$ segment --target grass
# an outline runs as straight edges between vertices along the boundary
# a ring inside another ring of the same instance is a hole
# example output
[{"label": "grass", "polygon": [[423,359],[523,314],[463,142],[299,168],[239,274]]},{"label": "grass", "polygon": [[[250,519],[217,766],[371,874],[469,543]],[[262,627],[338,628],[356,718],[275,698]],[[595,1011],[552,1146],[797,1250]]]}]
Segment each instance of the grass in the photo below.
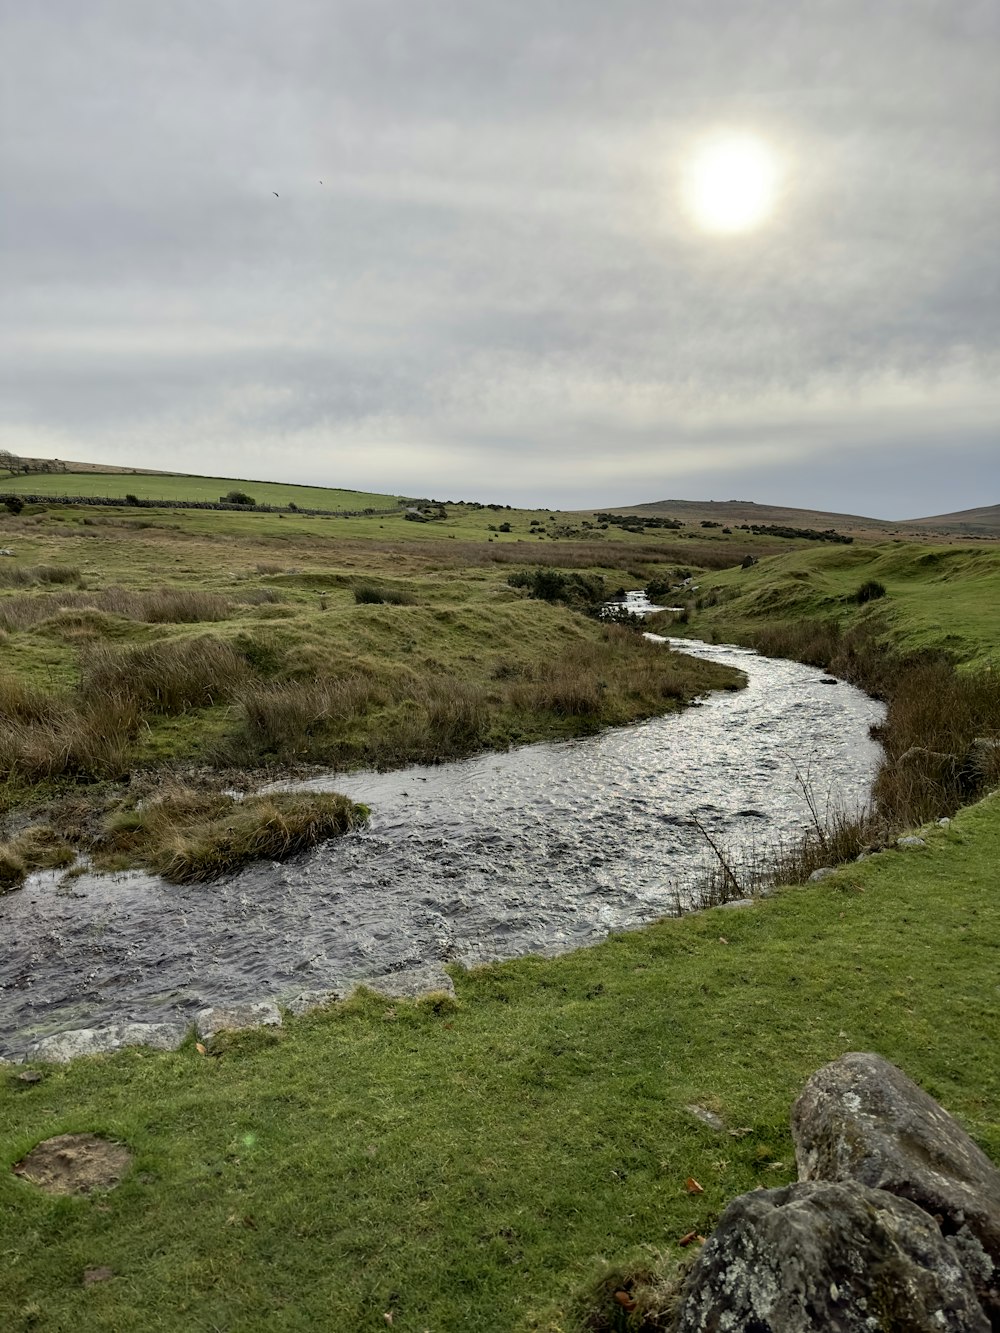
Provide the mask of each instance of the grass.
[{"label": "grass", "polygon": [[[735,1193],[795,1178],[787,1112],[809,1073],[847,1049],[874,1049],[899,1064],[960,1118],[987,1153],[1000,1160],[1000,1074],[994,1057],[1000,903],[993,887],[1000,848],[1000,795],[925,830],[926,848],[877,854],[813,886],[784,889],[752,907],[669,920],[557,959],[529,959],[455,975],[458,1002],[389,1003],[367,994],[274,1031],[165,1056],[139,1051],[47,1069],[34,1086],[0,1072],[0,1150],[10,1164],[43,1137],[80,1130],[123,1139],[138,1155],[133,1173],[107,1198],[51,1200],[0,1171],[0,1305],[12,1330],[309,1330],[421,1329],[568,1332],[622,1327],[617,1283],[650,1307],[664,1303],[690,1230],[706,1234]],[[234,748],[253,763],[279,762],[283,744],[350,762],[392,762],[436,739],[444,754],[586,729],[661,709],[711,680],[622,630],[613,631],[506,585],[513,568],[580,571],[615,588],[697,574],[687,613],[694,634],[766,634],[792,655],[854,654],[852,668],[889,683],[901,657],[931,671],[891,729],[957,750],[983,715],[974,693],[1000,642],[1000,554],[994,548],[864,547],[790,551],[746,570],[716,568],[767,548],[740,540],[596,534],[577,517],[552,520],[564,536],[529,536],[532,514],[451,507],[444,524],[173,512],[157,515],[32,514],[0,521],[20,565],[77,567],[88,591],[187,589],[224,599],[226,615],[210,623],[150,621],[96,605],[59,608],[7,630],[0,715],[23,732],[87,713],[88,699],[119,699],[142,719],[125,737],[130,762],[150,770],[132,789],[58,779],[1,787],[9,821],[23,818],[27,790],[40,812],[0,853],[0,881],[29,855],[57,854],[52,837],[153,863],[154,829],[235,819],[212,791],[167,796],[161,774]],[[406,591],[411,605],[354,601],[363,584]],[[179,689],[161,700],[149,683],[176,660]],[[29,582],[0,595],[0,608],[40,596]],[[199,678],[201,643],[227,654]],[[111,1280],[83,1288],[84,1268],[111,1267]],[[725,1125],[712,1131],[688,1107],[708,1107]],[[886,596],[858,603],[866,579],[882,583]]]},{"label": "grass", "polygon": [[[145,475],[124,473],[64,473],[0,476],[0,493],[48,496],[87,496],[124,498],[130,493],[143,500],[194,500],[216,502],[234,488],[234,479],[180,475]],[[257,481],[238,481],[238,488],[249,494],[256,503],[283,506],[293,503],[302,508],[337,510],[386,509],[400,504],[400,497],[382,493]]]},{"label": "grass", "polygon": [[91,849],[97,864],[141,864],[175,884],[201,883],[223,876],[259,858],[281,861],[358,826],[367,818],[367,810],[336,793],[282,793],[237,799],[228,794],[169,787],[138,808],[126,809],[109,817]]},{"label": "grass", "polygon": [[[793,889],[744,911],[718,911],[667,922],[555,960],[530,959],[457,975],[458,1007],[358,999],[269,1034],[230,1042],[216,1059],[201,1057],[191,1044],[174,1056],[136,1052],[46,1069],[42,1083],[0,1085],[2,1159],[13,1163],[40,1138],[84,1129],[124,1140],[138,1156],[133,1173],[107,1198],[49,1200],[8,1174],[0,1177],[0,1301],[11,1329],[106,1329],[376,1330],[393,1329],[574,1331],[602,1256],[629,1272],[668,1270],[684,1253],[677,1241],[692,1229],[705,1234],[732,1195],[795,1178],[787,1112],[810,1072],[847,1049],[874,1049],[902,1066],[959,1117],[991,1156],[1000,1157],[1000,1072],[993,1057],[1000,908],[991,875],[1000,851],[1000,811],[995,797],[932,834],[926,851],[884,854],[810,889]],[[81,1272],[99,1264],[112,1268],[112,1280],[84,1290]],[[707,1105],[727,1127],[713,1132],[685,1108]],[[689,1175],[704,1185],[700,1196],[685,1192]]]}]

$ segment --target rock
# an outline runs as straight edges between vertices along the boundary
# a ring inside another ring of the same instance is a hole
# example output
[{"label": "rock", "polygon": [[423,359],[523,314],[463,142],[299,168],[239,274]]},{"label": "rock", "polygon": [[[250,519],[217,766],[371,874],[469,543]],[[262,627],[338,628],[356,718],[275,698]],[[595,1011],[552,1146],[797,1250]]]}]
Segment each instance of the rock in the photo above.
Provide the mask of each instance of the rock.
[{"label": "rock", "polygon": [[341,990],[314,990],[303,991],[287,1002],[286,1007],[293,1016],[300,1017],[317,1009],[326,1007],[345,998],[345,992]]},{"label": "rock", "polygon": [[725,1123],[718,1115],[709,1109],[697,1104],[692,1104],[685,1107],[690,1114],[712,1129],[720,1132],[725,1129]]},{"label": "rock", "polygon": [[454,982],[441,965],[431,964],[422,967],[391,973],[375,978],[366,980],[363,985],[380,995],[390,998],[417,998],[424,995],[444,993],[452,997],[455,996]]},{"label": "rock", "polygon": [[272,1001],[263,1001],[205,1008],[196,1015],[195,1024],[198,1035],[204,1041],[209,1041],[218,1033],[281,1026],[282,1020],[277,1004]]},{"label": "rock", "polygon": [[744,897],[735,899],[716,905],[721,909],[736,909],[754,906],[756,901],[753,897]]},{"label": "rock", "polygon": [[940,827],[946,827],[950,825],[951,821],[950,817],[941,817],[937,822]]},{"label": "rock", "polygon": [[836,867],[821,867],[813,871],[808,878],[808,882],[813,883],[819,882],[836,873]]},{"label": "rock", "polygon": [[825,677],[820,679],[820,684],[837,686],[840,683],[838,679],[831,677]]},{"label": "rock", "polygon": [[54,1034],[32,1043],[28,1052],[29,1059],[63,1063],[84,1056],[112,1053],[131,1046],[145,1046],[158,1050],[177,1050],[187,1034],[187,1026],[180,1022],[144,1023],[126,1022],[99,1028],[89,1028]]},{"label": "rock", "polygon": [[919,848],[927,846],[926,840],[918,836],[912,835],[907,836],[901,836],[896,839],[896,846],[900,848]]},{"label": "rock", "polygon": [[[945,1236],[956,1237],[965,1231],[979,1242],[992,1264],[1000,1268],[1000,1173],[964,1130],[939,1104],[895,1066],[874,1053],[849,1053],[814,1073],[792,1110],[792,1129],[800,1180],[857,1181],[913,1202],[939,1221]],[[989,1280],[976,1279],[981,1298],[1000,1326],[1000,1298],[988,1290],[999,1285],[1000,1272],[995,1271]]]},{"label": "rock", "polygon": [[810,1182],[745,1194],[729,1205],[696,1262],[682,1295],[675,1333],[857,1333],[893,1329],[916,1333],[989,1333],[990,1326],[968,1276],[932,1219],[915,1205],[886,1192],[849,1181],[840,1183]]}]

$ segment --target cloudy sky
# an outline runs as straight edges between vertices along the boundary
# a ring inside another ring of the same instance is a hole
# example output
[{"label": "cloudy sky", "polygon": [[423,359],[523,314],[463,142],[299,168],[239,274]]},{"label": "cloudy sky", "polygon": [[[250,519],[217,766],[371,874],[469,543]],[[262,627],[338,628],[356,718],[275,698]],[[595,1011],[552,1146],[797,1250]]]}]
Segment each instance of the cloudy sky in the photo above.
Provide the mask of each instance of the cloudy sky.
[{"label": "cloudy sky", "polygon": [[[674,498],[746,498],[899,518],[1000,502],[1000,0],[377,0],[0,0],[3,297],[0,303],[0,446],[22,454],[560,507]],[[770,163],[766,217],[743,231],[711,229],[691,197],[705,146],[749,135]]]}]

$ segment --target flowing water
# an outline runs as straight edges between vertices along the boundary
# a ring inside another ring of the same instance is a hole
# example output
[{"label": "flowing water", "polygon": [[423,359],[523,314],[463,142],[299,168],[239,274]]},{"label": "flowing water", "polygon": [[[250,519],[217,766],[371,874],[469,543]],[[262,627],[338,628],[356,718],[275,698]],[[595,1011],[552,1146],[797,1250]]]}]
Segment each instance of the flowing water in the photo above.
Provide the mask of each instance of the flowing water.
[{"label": "flowing water", "polygon": [[298,786],[343,791],[373,809],[369,828],[322,845],[286,864],[261,863],[211,886],[177,887],[145,874],[87,875],[60,887],[58,873],[34,875],[22,890],[0,898],[0,1053],[17,1054],[37,1035],[124,1019],[142,1021],[191,1016],[204,1005],[326,989],[430,962],[454,960],[469,964],[533,953],[558,953],[671,913],[712,857],[692,817],[739,860],[753,845],[796,834],[811,822],[803,784],[816,802],[854,808],[867,798],[879,751],[868,734],[882,707],[846,684],[824,684],[823,672],[742,649],[685,641],[678,648],[743,669],[750,681],[745,691],[710,695],[698,707],[584,739],[532,746],[442,766],[314,779]]}]

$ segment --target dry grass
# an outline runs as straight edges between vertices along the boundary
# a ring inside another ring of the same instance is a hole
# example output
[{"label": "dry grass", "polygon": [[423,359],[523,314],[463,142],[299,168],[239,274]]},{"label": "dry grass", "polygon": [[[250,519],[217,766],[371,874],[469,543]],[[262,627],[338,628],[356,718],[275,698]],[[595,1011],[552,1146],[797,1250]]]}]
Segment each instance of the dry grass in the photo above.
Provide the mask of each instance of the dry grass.
[{"label": "dry grass", "polygon": [[213,880],[258,859],[283,860],[362,824],[368,811],[336,793],[290,793],[249,797],[242,801],[220,793],[197,792],[186,788],[172,788],[137,809],[117,812],[106,823],[100,854],[106,862],[122,857],[126,862],[144,864],[172,883],[198,883]]},{"label": "dry grass", "polygon": [[[59,594],[45,594],[33,597],[11,597],[0,602],[0,627],[10,631],[24,630],[70,611],[92,611],[142,623],[190,623],[220,621],[230,614],[230,605],[227,599],[219,595],[195,589],[160,589],[147,592],[130,591],[115,586],[98,591],[70,592]],[[266,600],[279,600],[276,596]]]},{"label": "dry grass", "polygon": [[166,641],[123,648],[100,644],[83,654],[79,692],[84,703],[98,709],[127,700],[138,709],[163,714],[178,714],[229,699],[241,688],[250,673],[246,660],[226,641],[207,635],[194,638]]},{"label": "dry grass", "polygon": [[41,583],[52,585],[78,583],[82,580],[79,567],[48,565],[21,566],[16,564],[8,564],[0,561],[0,586],[19,588],[37,585]]}]

